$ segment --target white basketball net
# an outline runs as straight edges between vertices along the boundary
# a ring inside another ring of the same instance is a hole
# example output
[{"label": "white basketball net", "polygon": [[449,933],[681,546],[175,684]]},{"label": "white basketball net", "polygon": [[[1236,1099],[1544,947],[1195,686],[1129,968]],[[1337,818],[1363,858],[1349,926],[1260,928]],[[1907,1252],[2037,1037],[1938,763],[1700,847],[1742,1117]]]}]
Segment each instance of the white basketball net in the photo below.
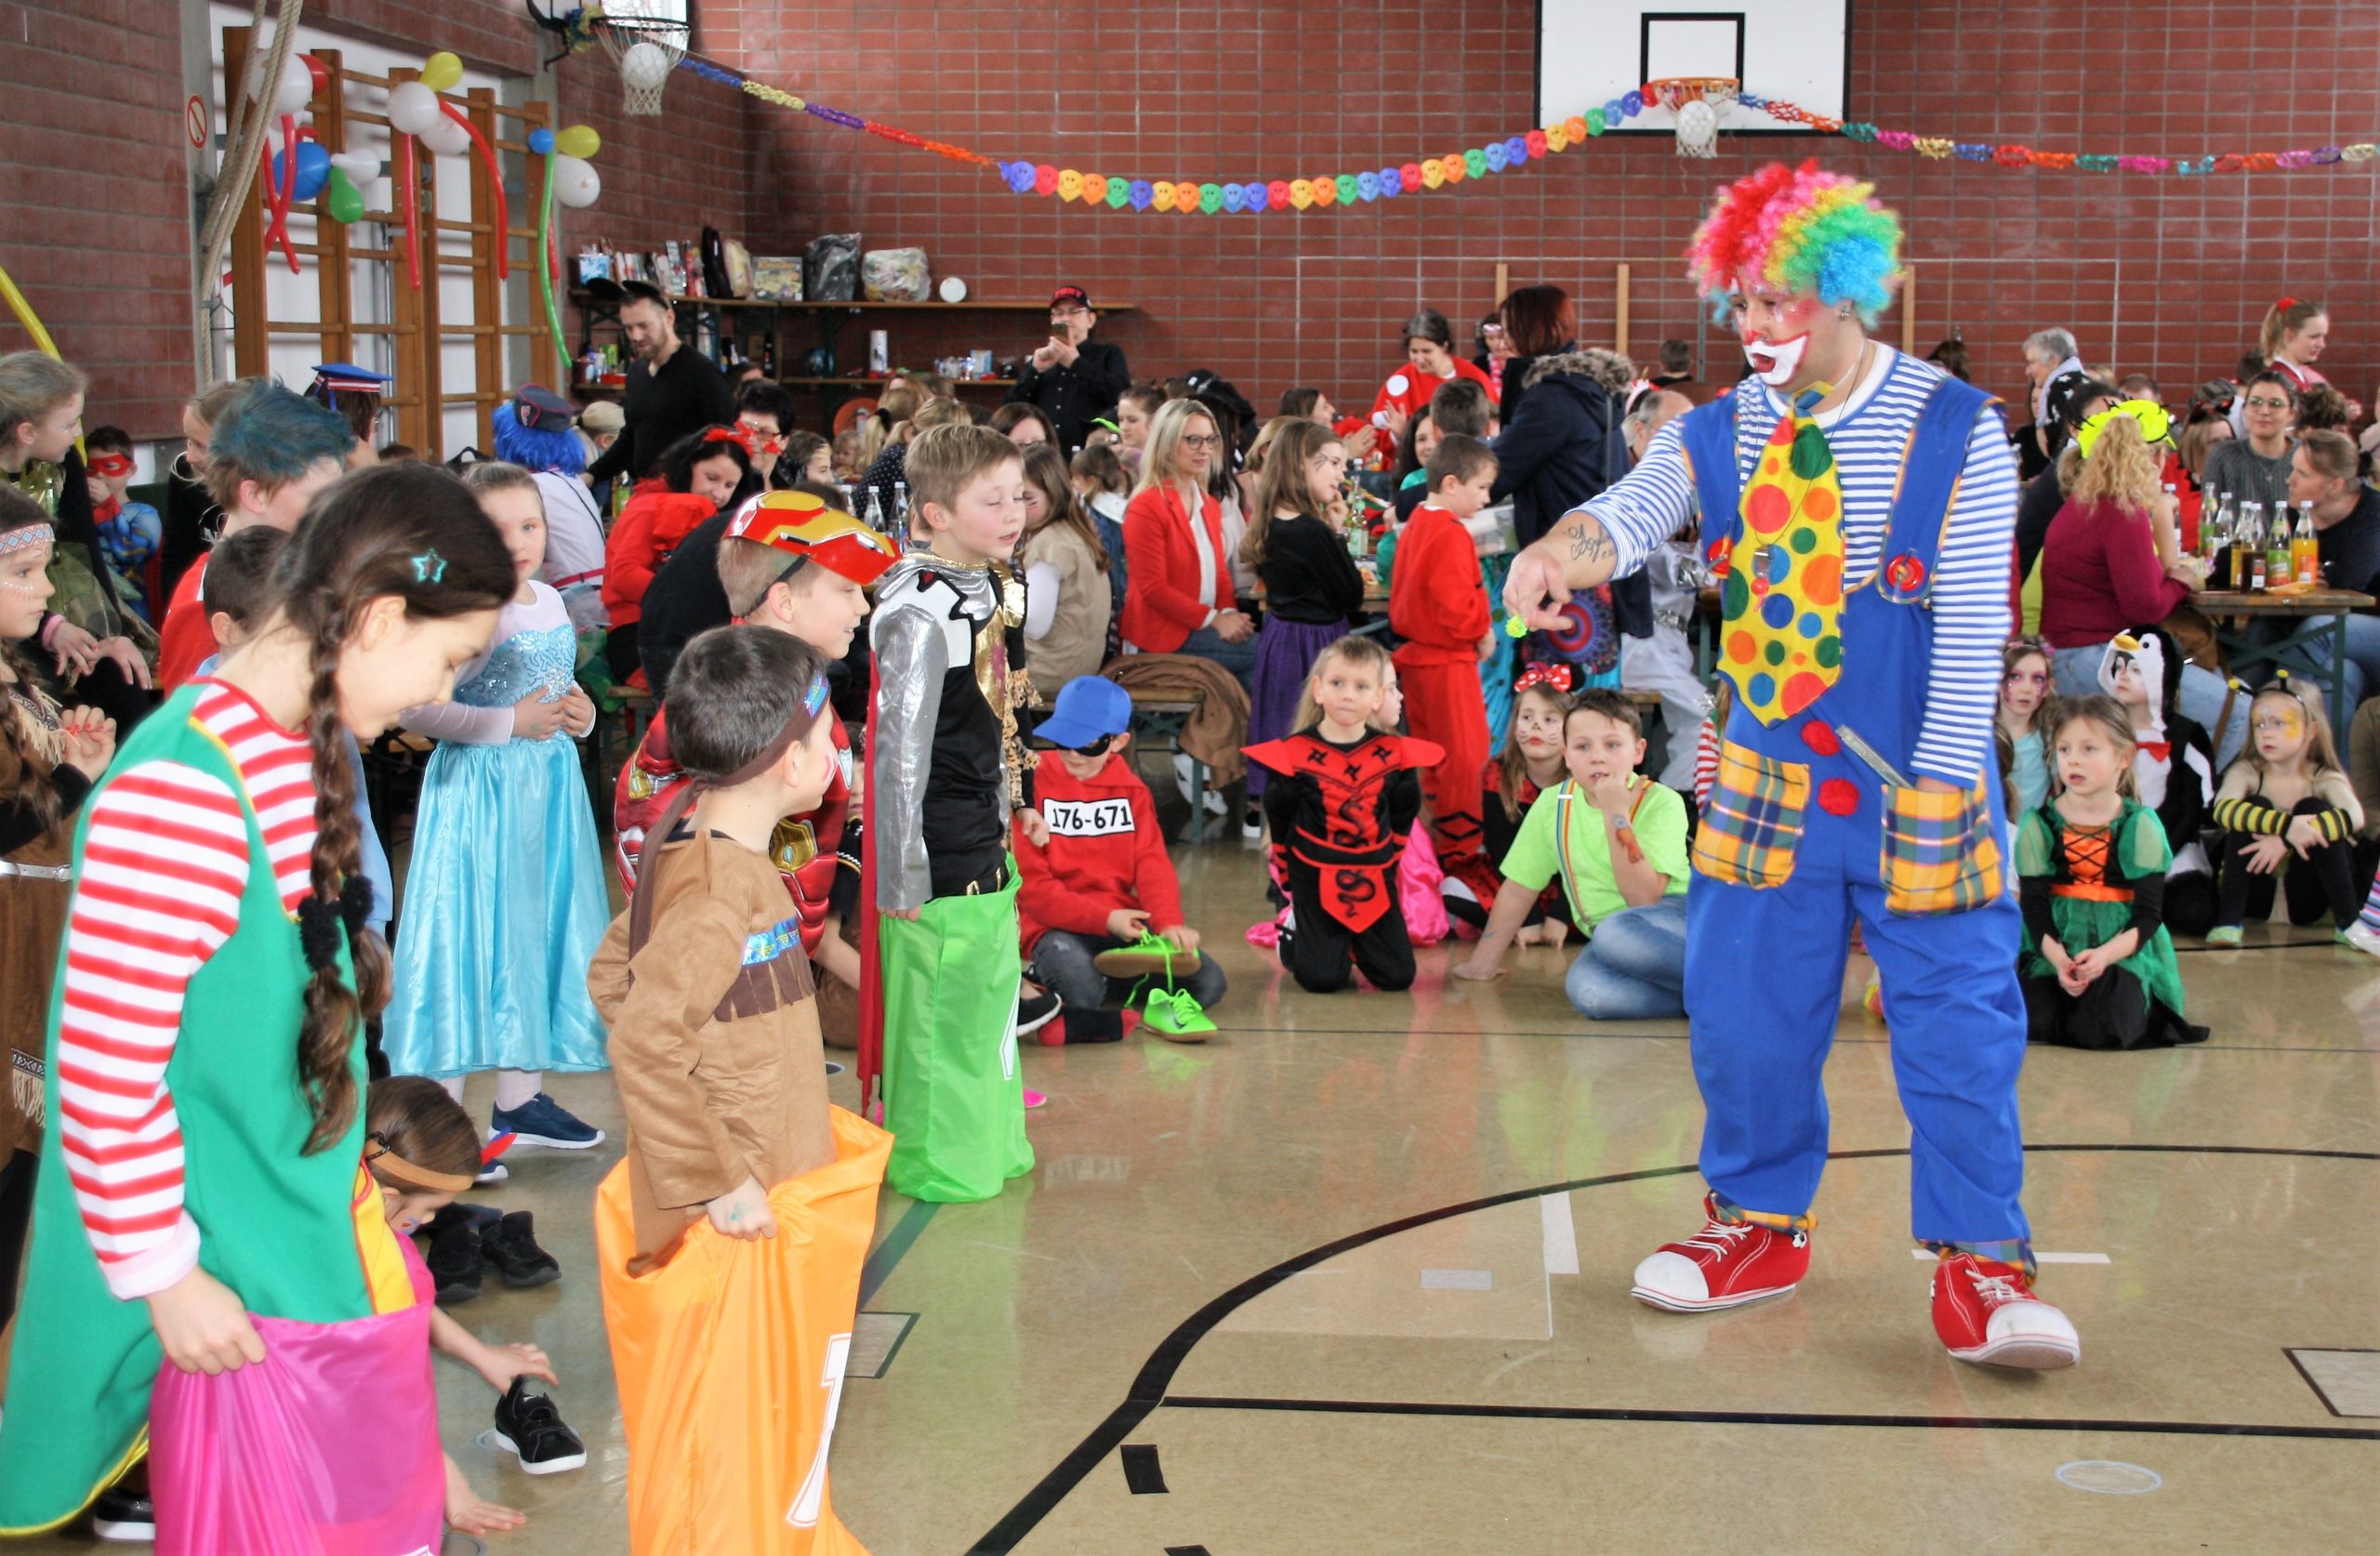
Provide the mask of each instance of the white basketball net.
[{"label": "white basketball net", "polygon": [[1673,113],[1677,155],[1708,160],[1714,157],[1722,111],[1737,95],[1737,83],[1730,81],[1668,81],[1658,85],[1659,101]]},{"label": "white basketball net", "polygon": [[685,23],[664,17],[640,16],[630,0],[614,0],[594,30],[621,73],[626,113],[652,117],[661,113],[664,88],[688,46],[690,30]]}]

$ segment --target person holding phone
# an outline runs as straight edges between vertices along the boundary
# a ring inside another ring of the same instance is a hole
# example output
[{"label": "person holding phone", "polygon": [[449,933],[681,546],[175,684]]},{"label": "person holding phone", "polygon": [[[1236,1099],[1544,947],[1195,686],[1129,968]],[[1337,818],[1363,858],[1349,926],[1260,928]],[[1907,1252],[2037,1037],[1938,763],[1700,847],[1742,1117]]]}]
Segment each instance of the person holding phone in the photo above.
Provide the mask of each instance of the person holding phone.
[{"label": "person holding phone", "polygon": [[1070,455],[1080,449],[1094,419],[1113,415],[1119,396],[1131,381],[1124,354],[1118,347],[1089,338],[1098,321],[1084,289],[1066,284],[1054,292],[1050,310],[1051,331],[1047,343],[1033,351],[1007,397],[1008,403],[1029,403],[1040,409],[1054,427],[1062,451]]}]

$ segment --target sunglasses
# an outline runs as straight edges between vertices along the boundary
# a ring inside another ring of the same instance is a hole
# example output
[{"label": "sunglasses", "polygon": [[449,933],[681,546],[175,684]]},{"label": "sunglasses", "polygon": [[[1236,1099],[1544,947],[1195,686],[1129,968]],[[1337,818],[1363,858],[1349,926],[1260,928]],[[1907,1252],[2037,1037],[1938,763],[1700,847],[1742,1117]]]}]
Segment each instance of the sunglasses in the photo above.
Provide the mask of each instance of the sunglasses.
[{"label": "sunglasses", "polygon": [[1087,758],[1099,757],[1107,754],[1115,738],[1111,733],[1085,745],[1066,748],[1074,755]]}]

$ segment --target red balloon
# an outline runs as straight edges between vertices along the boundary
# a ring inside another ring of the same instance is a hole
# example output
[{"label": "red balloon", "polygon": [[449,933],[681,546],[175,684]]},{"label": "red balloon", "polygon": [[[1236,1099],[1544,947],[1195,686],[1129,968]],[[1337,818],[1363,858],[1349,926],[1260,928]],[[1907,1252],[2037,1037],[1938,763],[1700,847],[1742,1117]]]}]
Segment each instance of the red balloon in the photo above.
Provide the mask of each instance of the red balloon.
[{"label": "red balloon", "polygon": [[309,73],[313,91],[318,97],[327,90],[330,79],[327,68],[319,59],[310,54],[300,54],[298,57]]}]

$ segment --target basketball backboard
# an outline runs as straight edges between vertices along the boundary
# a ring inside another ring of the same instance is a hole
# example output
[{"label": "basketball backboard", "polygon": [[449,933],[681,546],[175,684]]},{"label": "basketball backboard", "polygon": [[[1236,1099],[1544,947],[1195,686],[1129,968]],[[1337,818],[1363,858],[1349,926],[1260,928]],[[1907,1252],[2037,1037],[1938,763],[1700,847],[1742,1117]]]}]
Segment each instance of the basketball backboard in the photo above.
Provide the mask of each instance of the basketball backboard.
[{"label": "basketball backboard", "polygon": [[[1735,77],[1746,93],[1792,103],[1818,115],[1842,120],[1849,116],[1846,97],[1849,7],[1846,0],[1539,0],[1538,123],[1554,123],[1615,99],[1652,79],[1679,76]],[[1725,108],[1720,123],[1727,134],[1810,132],[1739,103]],[[1672,133],[1670,111],[1650,103],[1619,133]]]}]

